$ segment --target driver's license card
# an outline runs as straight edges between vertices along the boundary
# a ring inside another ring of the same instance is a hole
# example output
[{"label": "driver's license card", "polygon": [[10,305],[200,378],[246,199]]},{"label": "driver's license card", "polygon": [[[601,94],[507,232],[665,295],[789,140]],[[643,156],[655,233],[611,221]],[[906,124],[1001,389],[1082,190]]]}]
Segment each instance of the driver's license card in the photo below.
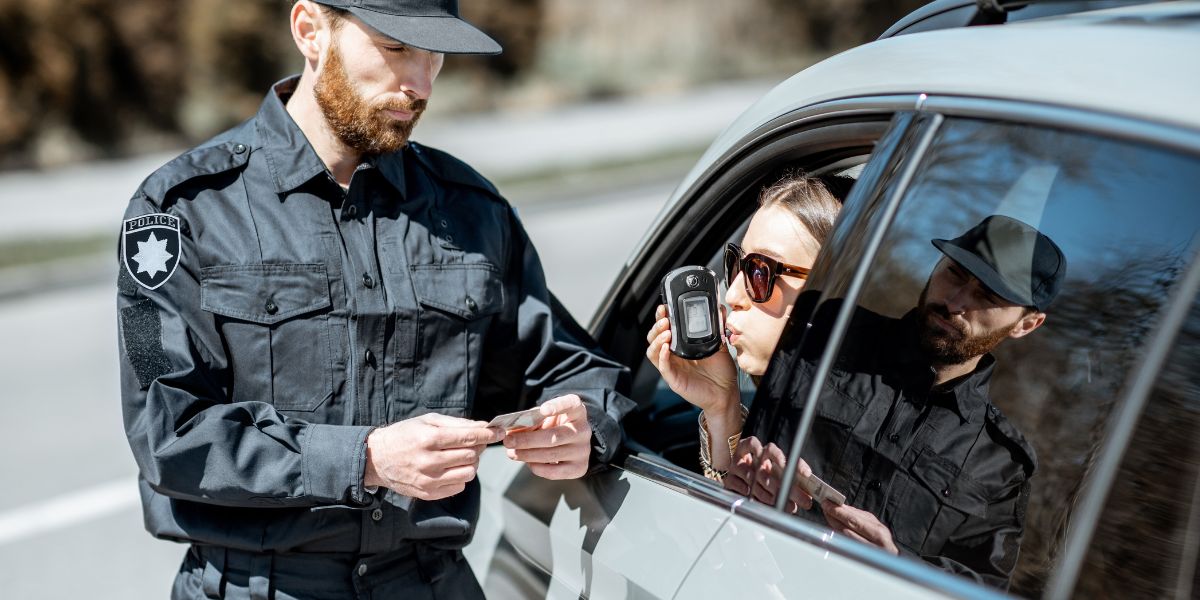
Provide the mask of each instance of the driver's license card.
[{"label": "driver's license card", "polygon": [[827,499],[837,505],[843,505],[845,502],[845,495],[831,487],[825,482],[815,475],[809,475],[808,477],[800,476],[797,477],[797,485],[812,497],[818,502],[822,502]]},{"label": "driver's license card", "polygon": [[536,429],[544,418],[541,414],[540,409],[535,407],[530,409],[505,414],[497,416],[490,421],[488,426],[505,430],[508,433],[514,433]]}]

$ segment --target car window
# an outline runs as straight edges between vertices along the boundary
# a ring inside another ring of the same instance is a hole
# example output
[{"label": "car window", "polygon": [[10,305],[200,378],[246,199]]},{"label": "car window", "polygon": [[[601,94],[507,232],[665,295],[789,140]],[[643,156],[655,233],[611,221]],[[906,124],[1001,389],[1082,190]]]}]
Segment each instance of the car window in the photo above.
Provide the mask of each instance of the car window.
[{"label": "car window", "polygon": [[[800,518],[992,586],[1037,596],[1046,582],[1061,536],[1061,525],[1120,390],[1158,318],[1159,310],[1196,251],[1200,162],[1197,157],[1130,142],[1043,127],[961,118],[913,129],[932,136],[909,182],[901,165],[893,168],[888,185],[902,194],[893,218],[879,200],[843,223],[810,278],[757,397],[744,435],[760,445],[750,485],[767,486],[761,496]],[[800,487],[793,503],[779,495],[780,480],[797,467]],[[810,398],[811,428],[804,431],[798,461],[787,460]],[[829,496],[830,489],[844,495],[844,505],[804,507],[806,495]],[[873,256],[866,250],[874,222],[888,227]],[[850,294],[860,256],[870,257],[859,294]]]},{"label": "car window", "polygon": [[1074,594],[1082,598],[1194,598],[1200,591],[1200,461],[1200,373],[1196,368],[1200,363],[1200,301],[1195,301],[1142,413],[1092,538]]},{"label": "car window", "polygon": [[[639,381],[634,386],[650,397],[641,401],[648,409],[637,412],[628,420],[627,429],[644,430],[646,421],[653,422],[653,439],[646,443],[634,442],[634,448],[650,450],[676,464],[697,473],[701,473],[699,461],[699,440],[697,426],[700,409],[689,403],[673,390],[648,359],[637,371]],[[739,220],[730,219],[727,225],[727,235],[707,249],[703,259],[693,261],[712,270],[718,277],[717,297],[726,315],[731,311],[727,298],[728,288],[724,262],[726,245],[742,243],[752,216],[759,205],[759,198],[763,191],[782,179],[809,172],[798,166],[789,165],[765,170],[753,185],[741,190],[726,201],[742,207],[729,213],[741,216]],[[809,173],[827,181],[829,186],[838,185],[836,193],[842,200],[870,155],[862,155],[842,160]],[[741,395],[742,403],[748,406],[757,389],[754,378],[734,363],[736,374],[735,383]],[[737,349],[723,344],[720,352],[726,352],[736,359]]]}]

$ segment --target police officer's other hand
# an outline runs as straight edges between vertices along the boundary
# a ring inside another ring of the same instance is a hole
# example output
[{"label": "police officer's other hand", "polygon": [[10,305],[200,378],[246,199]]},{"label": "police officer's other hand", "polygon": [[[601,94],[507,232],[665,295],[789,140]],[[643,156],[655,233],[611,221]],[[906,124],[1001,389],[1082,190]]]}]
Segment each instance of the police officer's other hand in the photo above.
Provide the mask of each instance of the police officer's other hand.
[{"label": "police officer's other hand", "polygon": [[364,485],[386,487],[404,495],[424,500],[436,500],[452,496],[463,491],[467,483],[475,478],[480,454],[487,444],[496,442],[503,438],[503,432],[488,428],[487,423],[431,413],[402,421],[373,430],[367,438],[367,454]]},{"label": "police officer's other hand", "polygon": [[895,555],[900,554],[893,540],[892,534],[889,528],[880,522],[874,514],[848,505],[839,505],[827,500],[820,505],[828,523],[836,532],[841,533],[859,541],[879,547]]},{"label": "police officer's other hand", "polygon": [[648,347],[646,355],[672,390],[689,402],[711,414],[720,414],[738,411],[739,395],[736,366],[730,354],[723,348],[711,356],[698,360],[683,359],[670,353],[671,328],[666,305],[658,305],[655,314],[656,321],[647,335]]},{"label": "police officer's other hand", "polygon": [[539,406],[543,419],[536,429],[508,434],[503,441],[510,459],[527,463],[534,474],[547,479],[572,479],[580,477],[586,473],[590,456],[592,431],[588,421],[585,407],[579,396],[573,394],[553,398]]}]

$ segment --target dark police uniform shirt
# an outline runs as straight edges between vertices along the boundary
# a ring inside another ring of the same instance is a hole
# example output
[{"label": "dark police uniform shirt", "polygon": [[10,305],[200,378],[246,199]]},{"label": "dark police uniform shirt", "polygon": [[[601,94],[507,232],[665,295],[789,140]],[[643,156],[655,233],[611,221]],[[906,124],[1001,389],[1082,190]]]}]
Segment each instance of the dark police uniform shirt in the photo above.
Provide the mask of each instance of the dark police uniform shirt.
[{"label": "dark police uniform shirt", "polygon": [[252,551],[378,553],[421,539],[449,548],[466,544],[478,514],[478,483],[472,482],[464,493],[438,502],[421,502],[384,490],[373,495],[363,487],[365,440],[370,428],[431,412],[484,418],[568,393],[578,393],[586,402],[596,462],[610,458],[620,440],[618,421],[632,404],[614,390],[626,384],[627,370],[587,348],[586,337],[548,293],[537,254],[513,211],[488,181],[452,156],[417,144],[358,166],[347,192],[338,186],[283,105],[298,80],[278,83],[254,118],[169,162],[143,182],[126,211],[118,301],[124,425],[138,465],[146,528],[157,537]]},{"label": "dark police uniform shirt", "polygon": [[[988,386],[996,362],[990,354],[983,356],[975,372],[934,388],[934,373],[917,348],[914,312],[897,321],[859,308],[855,313],[839,356],[820,395],[813,425],[801,453],[816,475],[846,495],[847,504],[872,513],[889,528],[900,551],[993,586],[1006,588],[1014,568],[1024,527],[1024,515],[1036,462],[1033,448],[989,400]],[[777,417],[760,410],[750,416],[751,432],[769,429],[779,433],[758,433],[760,439],[777,440],[796,431],[818,359],[816,355],[793,360],[789,381],[769,395],[784,397]],[[801,516],[825,524],[819,507]]]}]

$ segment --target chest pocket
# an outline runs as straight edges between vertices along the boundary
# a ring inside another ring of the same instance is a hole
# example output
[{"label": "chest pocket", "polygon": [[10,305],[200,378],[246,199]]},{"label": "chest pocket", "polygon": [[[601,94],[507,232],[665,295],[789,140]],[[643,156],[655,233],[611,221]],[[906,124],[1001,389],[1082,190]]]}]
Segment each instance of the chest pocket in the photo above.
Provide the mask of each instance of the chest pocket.
[{"label": "chest pocket", "polygon": [[925,554],[939,554],[952,534],[969,518],[982,518],[986,517],[987,495],[983,486],[964,473],[960,473],[958,467],[925,448],[909,468],[898,472],[889,498],[886,521],[892,529],[897,541],[918,552]]},{"label": "chest pocket", "polygon": [[489,262],[412,265],[410,271],[416,298],[421,307],[418,326],[417,396],[421,405],[432,408],[451,408],[460,410],[442,412],[458,415],[467,413],[475,394],[485,337],[493,317],[504,307],[503,288],[499,270]]},{"label": "chest pocket", "polygon": [[206,267],[201,270],[201,308],[218,316],[218,324],[227,342],[231,365],[235,374],[234,401],[260,401],[269,397],[273,405],[280,410],[312,412],[332,396],[333,376],[329,312],[332,306],[325,264],[257,264]]}]

